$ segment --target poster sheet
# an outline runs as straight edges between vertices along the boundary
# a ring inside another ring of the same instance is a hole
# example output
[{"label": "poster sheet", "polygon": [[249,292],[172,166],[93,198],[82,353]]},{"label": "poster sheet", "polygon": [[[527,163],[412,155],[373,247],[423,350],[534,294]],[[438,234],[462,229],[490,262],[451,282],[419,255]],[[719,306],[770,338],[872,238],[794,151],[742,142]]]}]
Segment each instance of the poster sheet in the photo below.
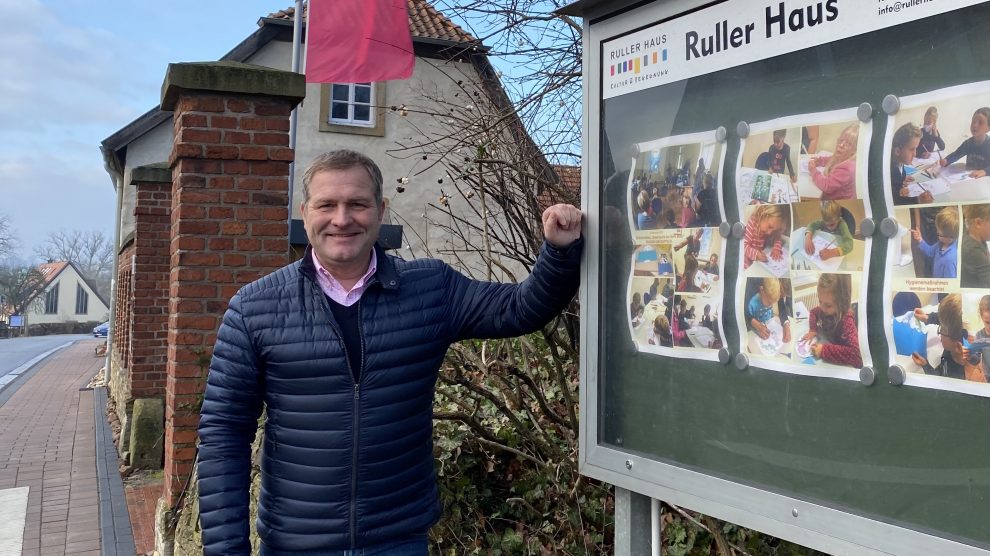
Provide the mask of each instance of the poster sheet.
[{"label": "poster sheet", "polygon": [[740,248],[739,271],[734,298],[741,353],[746,353],[753,365],[778,371],[814,376],[859,380],[859,369],[871,363],[866,327],[866,288],[871,239],[862,237],[861,222],[871,215],[867,185],[867,168],[872,125],[858,121],[855,108],[841,110],[795,115],[750,124],[749,136],[741,140],[736,170],[736,193],[744,232]]},{"label": "poster sheet", "polygon": [[717,228],[724,218],[721,188],[721,172],[724,161],[724,144],[716,141],[716,131],[703,132],[656,139],[638,144],[632,162],[627,194],[629,225],[634,246],[627,290],[629,332],[638,351],[681,358],[716,360],[725,338],[721,316],[722,312],[725,242]]},{"label": "poster sheet", "polygon": [[931,91],[901,98],[899,110],[888,118],[884,147],[884,191],[889,213],[897,222],[897,233],[889,239],[885,283],[884,315],[891,362],[906,370],[905,384],[990,396],[990,257],[987,250],[990,237],[990,122],[990,80]]}]

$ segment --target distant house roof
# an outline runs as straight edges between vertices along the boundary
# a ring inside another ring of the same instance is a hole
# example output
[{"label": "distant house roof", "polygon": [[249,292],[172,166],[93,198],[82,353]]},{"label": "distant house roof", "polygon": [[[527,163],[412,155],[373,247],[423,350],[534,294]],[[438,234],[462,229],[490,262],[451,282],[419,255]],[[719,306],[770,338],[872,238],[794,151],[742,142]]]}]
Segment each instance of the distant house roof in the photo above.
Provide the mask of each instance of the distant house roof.
[{"label": "distant house roof", "polygon": [[[442,40],[461,43],[477,42],[478,40],[453,22],[437,10],[427,0],[407,0],[410,30],[413,37],[420,38]],[[272,19],[283,19],[290,20],[294,19],[295,7],[290,7],[268,15]],[[308,20],[308,1],[304,6],[304,21]]]},{"label": "distant house roof", "polygon": [[109,304],[101,295],[95,286],[79,269],[75,264],[69,261],[56,261],[38,265],[37,269],[44,276],[44,281],[37,291],[32,297],[32,301],[47,289],[48,285],[52,283],[64,270],[70,266],[74,269],[79,277],[89,288],[93,292],[103,305],[109,308]]},{"label": "distant house roof", "polygon": [[581,196],[581,167],[569,165],[551,165],[552,170],[556,173],[560,180],[561,189],[544,189],[537,197],[540,207],[544,210],[550,206],[557,203],[568,203],[576,206],[580,206]]},{"label": "distant house roof", "polygon": [[39,265],[38,270],[44,277],[44,282],[45,286],[51,283],[70,263],[66,261],[60,261],[56,262],[51,262]]}]

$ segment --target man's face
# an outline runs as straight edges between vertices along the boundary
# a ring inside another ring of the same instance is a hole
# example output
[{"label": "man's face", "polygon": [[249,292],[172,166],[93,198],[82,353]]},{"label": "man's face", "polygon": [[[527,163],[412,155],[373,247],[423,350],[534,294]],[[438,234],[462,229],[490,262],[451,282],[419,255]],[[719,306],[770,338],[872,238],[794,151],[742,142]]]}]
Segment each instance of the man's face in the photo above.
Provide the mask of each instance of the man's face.
[{"label": "man's face", "polygon": [[783,137],[775,136],[773,139],[773,144],[778,150],[783,148],[784,143],[784,139]]},{"label": "man's face", "polygon": [[360,166],[342,170],[321,171],[314,175],[309,185],[309,200],[303,203],[301,210],[308,238],[323,266],[329,271],[358,272],[367,268],[373,246],[378,237],[384,206],[376,204],[373,181],[367,170]]}]

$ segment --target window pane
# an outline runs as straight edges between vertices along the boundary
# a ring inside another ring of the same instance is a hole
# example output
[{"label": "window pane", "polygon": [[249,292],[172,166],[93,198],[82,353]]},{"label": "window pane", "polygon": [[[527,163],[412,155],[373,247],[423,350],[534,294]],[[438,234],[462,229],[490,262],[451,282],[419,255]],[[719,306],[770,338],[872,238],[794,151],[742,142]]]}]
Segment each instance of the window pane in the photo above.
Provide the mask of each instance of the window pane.
[{"label": "window pane", "polygon": [[370,114],[371,110],[370,106],[364,105],[354,105],[354,120],[357,121],[368,122],[372,119]]},{"label": "window pane", "polygon": [[355,97],[354,102],[359,103],[370,103],[371,91],[371,87],[361,86],[355,86]]},{"label": "window pane", "polygon": [[333,102],[331,109],[331,118],[336,119],[348,119],[348,105],[345,103],[341,103]]},{"label": "window pane", "polygon": [[333,84],[332,87],[332,100],[341,100],[345,101],[348,100],[349,94],[349,86],[345,84]]}]

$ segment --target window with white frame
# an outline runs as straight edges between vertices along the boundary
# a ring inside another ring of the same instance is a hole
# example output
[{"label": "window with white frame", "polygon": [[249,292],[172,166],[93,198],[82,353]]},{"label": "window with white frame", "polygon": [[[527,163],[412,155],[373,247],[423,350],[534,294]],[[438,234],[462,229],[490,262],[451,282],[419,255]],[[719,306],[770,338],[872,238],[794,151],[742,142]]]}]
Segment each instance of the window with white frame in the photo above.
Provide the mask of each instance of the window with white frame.
[{"label": "window with white frame", "polygon": [[375,113],[373,105],[374,93],[374,83],[361,83],[339,84],[331,84],[329,124],[371,127],[375,126]]}]

